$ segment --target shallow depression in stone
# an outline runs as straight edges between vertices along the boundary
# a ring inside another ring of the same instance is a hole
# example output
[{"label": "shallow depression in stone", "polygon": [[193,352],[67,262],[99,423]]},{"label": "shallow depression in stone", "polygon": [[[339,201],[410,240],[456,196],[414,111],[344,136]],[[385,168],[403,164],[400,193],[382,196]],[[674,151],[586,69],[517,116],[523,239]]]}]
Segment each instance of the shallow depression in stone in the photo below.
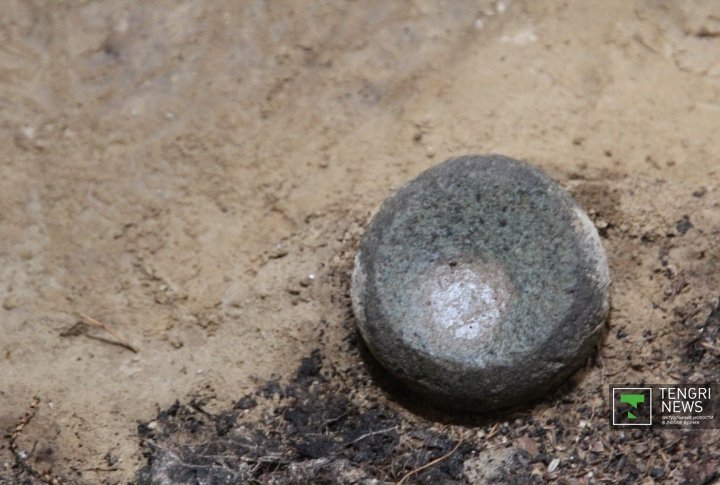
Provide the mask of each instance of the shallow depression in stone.
[{"label": "shallow depression in stone", "polygon": [[451,261],[432,265],[416,281],[416,287],[412,292],[415,303],[411,317],[417,324],[415,332],[409,337],[413,346],[436,355],[441,355],[453,360],[465,360],[490,345],[501,331],[501,326],[505,320],[505,316],[515,298],[516,290],[510,279],[500,264],[483,262],[461,262]]}]

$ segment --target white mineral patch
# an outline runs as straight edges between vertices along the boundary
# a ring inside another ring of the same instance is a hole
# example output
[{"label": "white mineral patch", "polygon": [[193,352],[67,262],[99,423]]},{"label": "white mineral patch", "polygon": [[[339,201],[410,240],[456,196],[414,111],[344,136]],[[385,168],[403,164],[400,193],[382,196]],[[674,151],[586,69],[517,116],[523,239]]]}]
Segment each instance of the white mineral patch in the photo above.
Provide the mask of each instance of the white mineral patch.
[{"label": "white mineral patch", "polygon": [[583,242],[587,253],[594,265],[594,270],[590,271],[590,277],[602,288],[607,288],[609,284],[610,280],[606,255],[596,228],[583,209],[575,205],[574,210],[577,218],[574,226],[579,238]]},{"label": "white mineral patch", "polygon": [[425,322],[430,333],[461,340],[470,340],[481,338],[490,339],[498,328],[513,293],[512,286],[502,269],[496,265],[465,264],[454,266],[443,264],[433,268],[425,278],[421,292],[424,296],[427,306],[424,310]]}]

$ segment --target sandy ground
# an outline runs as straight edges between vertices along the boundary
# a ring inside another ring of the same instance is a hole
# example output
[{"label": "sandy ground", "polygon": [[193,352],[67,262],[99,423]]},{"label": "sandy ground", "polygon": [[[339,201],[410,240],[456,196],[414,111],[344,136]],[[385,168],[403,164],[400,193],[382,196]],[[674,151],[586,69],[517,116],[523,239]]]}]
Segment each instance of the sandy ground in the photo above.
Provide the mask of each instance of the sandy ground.
[{"label": "sandy ground", "polygon": [[[346,270],[369,213],[400,184],[451,155],[498,152],[535,163],[573,192],[602,230],[614,280],[609,334],[596,363],[580,375],[573,396],[598,404],[597,421],[604,421],[603,387],[612,382],[664,382],[711,379],[718,363],[717,328],[695,361],[686,355],[687,343],[699,333],[720,293],[720,9],[716,1],[490,2],[308,2],[156,1],[42,2],[9,0],[0,7],[0,334],[0,430],[9,433],[0,446],[0,481],[20,477],[16,453],[25,453],[32,468],[82,483],[126,483],[144,463],[136,427],[176,401],[202,392],[208,411],[223,409],[273,376],[286,377],[319,345],[337,370],[366,365],[339,349],[350,328],[340,323],[347,311],[347,279],[333,272]],[[692,477],[681,449],[660,463],[668,480]],[[107,342],[118,340],[103,330],[80,324],[82,313],[108,324],[138,352]],[[36,396],[39,400],[34,418],[12,439],[11,433]],[[710,462],[717,464],[718,437],[716,430],[703,436]],[[564,457],[560,468],[543,479],[567,478],[570,465]],[[535,417],[555,412],[548,402],[524,412]],[[640,476],[652,480],[648,464]]]}]

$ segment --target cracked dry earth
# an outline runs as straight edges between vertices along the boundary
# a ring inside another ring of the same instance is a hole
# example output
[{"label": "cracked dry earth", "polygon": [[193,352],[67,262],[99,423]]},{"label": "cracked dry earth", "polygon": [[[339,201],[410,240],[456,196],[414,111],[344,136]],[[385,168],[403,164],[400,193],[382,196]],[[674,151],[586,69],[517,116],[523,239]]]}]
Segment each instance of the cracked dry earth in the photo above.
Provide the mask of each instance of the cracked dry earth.
[{"label": "cracked dry earth", "polygon": [[[0,21],[0,426],[0,483],[301,483],[305,482],[502,483],[712,483],[718,480],[719,431],[609,431],[606,389],[613,383],[707,382],[720,380],[720,43],[720,9],[715,1],[495,2],[307,2],[153,1],[44,2],[4,1]],[[532,407],[492,416],[459,415],[428,408],[379,370],[357,338],[347,290],[354,249],[371,212],[396,188],[426,168],[457,154],[494,152],[530,161],[570,190],[599,227],[611,266],[613,307],[600,353],[565,386]]]}]

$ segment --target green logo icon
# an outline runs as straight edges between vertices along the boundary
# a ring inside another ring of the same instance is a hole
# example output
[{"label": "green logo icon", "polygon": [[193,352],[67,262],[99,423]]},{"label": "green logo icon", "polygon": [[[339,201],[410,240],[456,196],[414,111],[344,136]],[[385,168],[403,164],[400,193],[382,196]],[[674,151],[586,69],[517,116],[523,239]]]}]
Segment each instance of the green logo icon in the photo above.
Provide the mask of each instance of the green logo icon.
[{"label": "green logo icon", "polygon": [[[634,409],[638,409],[638,404],[645,402],[645,394],[636,394],[620,394],[620,402],[628,404],[634,408]],[[627,418],[633,420],[638,418],[629,410],[627,412]]]},{"label": "green logo icon", "polygon": [[652,388],[648,387],[610,387],[610,396],[612,404],[611,426],[653,426],[652,416],[654,404],[653,401]]}]

